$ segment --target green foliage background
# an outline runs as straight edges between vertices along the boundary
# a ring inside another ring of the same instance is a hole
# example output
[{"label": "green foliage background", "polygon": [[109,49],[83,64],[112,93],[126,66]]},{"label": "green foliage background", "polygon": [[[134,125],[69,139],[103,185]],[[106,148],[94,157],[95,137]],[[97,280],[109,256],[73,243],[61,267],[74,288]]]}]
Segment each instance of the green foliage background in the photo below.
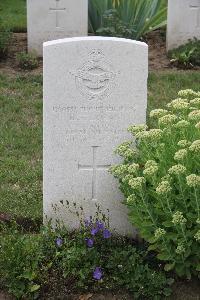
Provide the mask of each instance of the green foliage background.
[{"label": "green foliage background", "polygon": [[0,19],[2,20],[2,24],[4,25],[11,30],[15,32],[26,32],[26,0],[4,0],[0,1]]},{"label": "green foliage background", "polygon": [[132,28],[135,33],[133,36],[134,39],[138,39],[148,32],[156,29],[166,25],[167,6],[167,2],[163,0],[101,0],[103,1],[95,0],[89,0],[89,31],[94,33],[103,26],[102,17],[106,10],[116,9],[120,19],[128,28]]},{"label": "green foliage background", "polygon": [[[113,8],[117,10],[119,14],[121,20],[129,27],[133,28],[135,32],[134,38],[138,39],[147,32],[163,26],[166,24],[166,13],[167,1],[165,0],[97,0],[89,0],[89,31],[94,34],[102,25],[102,17],[106,10],[113,9]],[[10,29],[15,32],[26,32],[27,28],[26,21],[26,0],[4,0],[0,2],[0,17],[4,25]]]}]

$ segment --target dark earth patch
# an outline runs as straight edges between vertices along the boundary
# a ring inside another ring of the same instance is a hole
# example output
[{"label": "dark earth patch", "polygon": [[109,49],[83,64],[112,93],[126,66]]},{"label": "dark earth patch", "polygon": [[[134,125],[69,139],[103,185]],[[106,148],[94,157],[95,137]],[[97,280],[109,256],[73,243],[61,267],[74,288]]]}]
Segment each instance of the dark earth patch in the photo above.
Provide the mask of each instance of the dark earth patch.
[{"label": "dark earth patch", "polygon": [[[149,33],[146,37],[145,40],[149,46],[149,70],[151,71],[160,70],[164,71],[165,70],[178,70],[170,64],[170,60],[167,56],[166,49],[165,32],[157,30],[157,31]],[[32,71],[23,71],[18,68],[16,64],[16,57],[17,53],[27,51],[27,33],[13,33],[12,40],[11,42],[7,59],[0,62],[0,70],[6,74],[15,76],[19,73],[28,73],[33,75],[42,74],[42,60],[41,60],[38,68]]]}]

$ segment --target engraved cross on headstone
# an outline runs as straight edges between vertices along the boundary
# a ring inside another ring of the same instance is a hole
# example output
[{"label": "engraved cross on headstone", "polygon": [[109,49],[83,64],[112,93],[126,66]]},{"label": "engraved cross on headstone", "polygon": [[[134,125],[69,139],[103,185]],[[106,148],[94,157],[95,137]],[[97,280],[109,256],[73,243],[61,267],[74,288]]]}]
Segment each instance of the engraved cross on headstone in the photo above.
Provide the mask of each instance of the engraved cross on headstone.
[{"label": "engraved cross on headstone", "polygon": [[97,148],[98,150],[99,146],[92,146],[93,154],[93,160],[92,165],[84,165],[78,164],[78,169],[81,170],[89,170],[93,172],[92,179],[92,200],[97,200],[97,171],[104,170],[108,170],[111,165],[101,165],[97,164]]},{"label": "engraved cross on headstone", "polygon": [[199,1],[194,3],[194,0],[192,4],[190,4],[190,7],[191,9],[196,11],[197,15],[196,19],[197,17],[197,25],[196,25],[198,29],[200,26],[200,1],[198,0]]},{"label": "engraved cross on headstone", "polygon": [[60,0],[55,0],[56,2],[56,7],[54,8],[50,8],[50,12],[51,11],[56,13],[56,28],[60,28],[59,23],[59,13],[62,12],[63,12],[67,9],[65,8],[59,8],[59,4]]}]

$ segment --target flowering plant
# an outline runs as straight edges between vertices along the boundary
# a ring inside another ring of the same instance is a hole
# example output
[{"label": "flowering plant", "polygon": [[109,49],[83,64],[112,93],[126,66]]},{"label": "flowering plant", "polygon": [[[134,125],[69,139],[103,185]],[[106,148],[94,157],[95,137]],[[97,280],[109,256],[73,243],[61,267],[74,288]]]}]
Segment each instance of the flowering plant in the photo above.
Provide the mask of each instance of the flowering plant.
[{"label": "flowering plant", "polygon": [[[40,298],[47,299],[55,299],[64,295],[68,295],[72,292],[86,291],[115,290],[122,289],[134,295],[134,299],[160,299],[171,294],[171,286],[174,280],[166,275],[160,266],[155,266],[157,261],[154,256],[147,256],[146,245],[134,245],[132,240],[111,234],[108,223],[103,217],[97,219],[97,216],[87,219],[81,223],[80,229],[75,231],[68,231],[64,224],[58,223],[56,227],[52,228],[51,223],[41,228],[41,231],[36,234],[28,233],[24,234],[24,229],[19,226],[14,222],[8,226],[0,223],[0,231],[2,228],[0,259],[0,280],[2,289],[6,289],[18,299],[36,299]],[[53,285],[53,289],[49,288]]]},{"label": "flowering plant", "polygon": [[179,97],[168,104],[166,109],[156,109],[150,112],[150,118],[154,120],[155,128],[148,129],[146,125],[131,126],[127,129],[133,136],[132,140],[124,143],[116,149],[116,153],[125,159],[122,164],[111,167],[110,171],[115,177],[119,179],[120,187],[126,198],[125,203],[129,209],[130,220],[138,229],[142,237],[151,244],[149,250],[154,250],[158,252],[157,258],[166,262],[165,269],[167,271],[174,269],[179,276],[186,275],[189,279],[192,274],[197,274],[200,269],[200,253],[199,249],[200,243],[200,92],[195,92],[191,90],[183,90],[178,93]]}]

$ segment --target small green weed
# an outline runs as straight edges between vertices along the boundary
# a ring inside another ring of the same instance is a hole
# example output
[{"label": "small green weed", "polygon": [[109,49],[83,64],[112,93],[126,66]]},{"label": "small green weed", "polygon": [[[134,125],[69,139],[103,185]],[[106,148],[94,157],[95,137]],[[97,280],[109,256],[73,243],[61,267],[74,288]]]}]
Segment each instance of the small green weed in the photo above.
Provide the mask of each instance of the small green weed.
[{"label": "small green weed", "polygon": [[39,66],[39,62],[37,56],[33,53],[32,53],[21,52],[17,54],[16,58],[18,67],[24,70],[32,70],[38,67]]},{"label": "small green weed", "polygon": [[175,65],[176,66],[183,68],[193,68],[197,66],[200,66],[200,41],[196,40],[191,41],[184,45],[176,49],[169,52],[169,56],[171,59],[171,63]]}]

